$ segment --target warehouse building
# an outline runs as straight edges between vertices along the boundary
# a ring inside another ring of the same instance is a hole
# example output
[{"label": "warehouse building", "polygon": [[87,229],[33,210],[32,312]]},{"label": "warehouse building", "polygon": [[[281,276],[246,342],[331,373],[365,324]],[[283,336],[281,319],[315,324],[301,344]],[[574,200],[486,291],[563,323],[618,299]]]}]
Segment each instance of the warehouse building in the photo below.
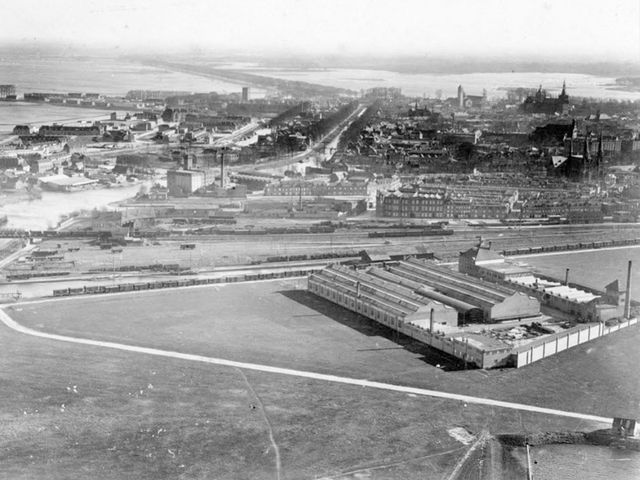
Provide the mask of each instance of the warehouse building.
[{"label": "warehouse building", "polygon": [[402,323],[412,324],[424,328],[431,328],[431,310],[433,310],[434,330],[438,326],[457,326],[458,322],[457,311],[450,306],[424,296],[414,293],[410,287],[388,281],[370,273],[375,267],[367,271],[360,271],[341,266],[333,265],[309,277],[308,288],[311,292],[343,307],[356,312],[391,328],[398,330]]},{"label": "warehouse building", "polygon": [[580,322],[602,321],[623,316],[623,305],[624,293],[618,291],[618,283],[614,282],[607,286],[605,295],[583,286],[569,283],[568,272],[564,282],[547,276],[536,274],[528,268],[515,264],[496,252],[490,250],[491,245],[486,246],[481,244],[461,253],[458,264],[459,272],[468,274],[515,289],[538,299],[543,305],[568,315]]},{"label": "warehouse building", "polygon": [[[630,315],[626,296],[615,281],[608,285],[604,294],[559,283],[547,278],[519,274],[510,279],[507,274],[501,282],[492,283],[477,277],[454,271],[431,262],[410,257],[399,260],[389,260],[360,270],[343,266],[331,266],[310,276],[308,282],[309,291],[347,309],[360,314],[422,343],[480,368],[489,368],[509,366],[521,367],[572,347],[637,323]],[[540,324],[551,317],[540,314],[540,300],[556,310],[571,313],[575,318],[593,322],[570,324],[564,321]],[[504,267],[500,257],[483,253],[480,257],[483,268],[493,264]],[[621,320],[622,309],[628,311]],[[528,323],[519,321],[529,317]]]},{"label": "warehouse building", "polygon": [[481,243],[477,246],[473,247],[466,251],[459,254],[458,267],[459,272],[475,276],[495,282],[509,280],[520,277],[528,277],[531,273],[530,269],[518,265],[512,262],[507,261],[505,257],[491,250],[491,242],[486,246]]},{"label": "warehouse building", "polygon": [[473,305],[427,288],[422,288],[420,284],[408,278],[391,273],[388,267],[372,267],[366,270],[357,270],[342,266],[330,266],[318,273],[314,273],[309,277],[308,286],[309,291],[334,303],[366,317],[423,343],[481,368],[488,368],[507,365],[512,361],[512,346],[489,336],[466,332],[459,327],[461,318],[474,312],[481,318],[484,316],[482,310]]},{"label": "warehouse building", "polygon": [[205,186],[205,172],[193,170],[167,170],[167,185],[169,196],[187,196],[193,193],[199,189]]},{"label": "warehouse building", "polygon": [[471,305],[482,311],[482,322],[498,322],[511,319],[520,319],[540,315],[539,303],[535,298],[514,289],[484,281],[476,277],[466,275],[436,264],[415,259],[409,259],[389,267],[389,271],[398,276],[412,280],[421,284],[420,292],[432,298],[438,295],[443,295],[457,301]]}]

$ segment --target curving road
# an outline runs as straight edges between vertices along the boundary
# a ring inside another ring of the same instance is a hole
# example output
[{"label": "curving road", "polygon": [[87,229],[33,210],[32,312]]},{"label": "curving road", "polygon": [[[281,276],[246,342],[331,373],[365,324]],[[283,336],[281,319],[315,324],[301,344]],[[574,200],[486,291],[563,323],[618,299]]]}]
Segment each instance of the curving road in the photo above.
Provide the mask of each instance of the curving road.
[{"label": "curving road", "polygon": [[134,353],[157,356],[187,361],[197,362],[268,373],[278,374],[329,382],[423,396],[460,401],[466,404],[474,404],[578,419],[611,425],[612,418],[535,406],[439,391],[391,384],[366,380],[270,366],[258,364],[233,361],[218,358],[118,343],[46,333],[26,327],[13,320],[4,310],[0,308],[0,321],[9,328],[20,333],[49,340],[85,345],[93,347],[107,348]]}]

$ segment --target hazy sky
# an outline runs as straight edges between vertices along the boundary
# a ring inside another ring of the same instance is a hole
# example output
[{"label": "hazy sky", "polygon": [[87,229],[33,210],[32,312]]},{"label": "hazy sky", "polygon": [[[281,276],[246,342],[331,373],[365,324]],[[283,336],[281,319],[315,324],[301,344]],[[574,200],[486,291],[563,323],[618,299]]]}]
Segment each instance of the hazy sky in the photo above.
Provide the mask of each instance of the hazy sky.
[{"label": "hazy sky", "polygon": [[595,60],[640,60],[640,0],[295,0],[20,0],[0,0],[3,19],[0,29],[0,41],[35,40],[39,42],[64,41],[90,46],[118,47],[123,51],[169,48],[235,49],[255,53],[270,51],[305,53],[390,54],[433,55],[464,54],[490,56],[534,54],[547,57],[590,56]]}]

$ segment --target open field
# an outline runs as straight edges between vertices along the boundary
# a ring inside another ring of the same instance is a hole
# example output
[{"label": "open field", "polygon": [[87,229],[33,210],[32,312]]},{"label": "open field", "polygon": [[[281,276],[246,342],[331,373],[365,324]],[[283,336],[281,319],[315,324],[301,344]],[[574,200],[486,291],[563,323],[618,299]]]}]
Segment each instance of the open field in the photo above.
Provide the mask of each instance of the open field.
[{"label": "open field", "polygon": [[[446,432],[459,426],[476,435],[484,429],[500,432],[593,428],[588,422],[444,400],[256,372],[44,340],[19,334],[2,326],[0,330],[0,377],[3,387],[0,408],[3,428],[0,434],[1,479],[53,478],[140,479],[250,479],[277,478],[274,444],[279,448],[282,479],[330,477],[354,480],[363,474],[372,479],[445,478],[467,449]],[[367,344],[373,342],[359,332],[336,326],[352,342],[359,337]],[[267,344],[258,335],[236,347]],[[308,321],[303,329],[292,328],[292,316],[288,314],[289,329],[312,332]],[[366,367],[371,372],[384,367],[384,362]],[[114,337],[133,337],[133,329],[122,335],[114,332]],[[378,350],[384,356],[404,350]],[[72,300],[55,304],[79,307]],[[134,322],[137,312],[122,313]],[[246,332],[251,322],[244,321],[239,329]],[[243,291],[244,299],[259,292]],[[379,336],[378,341],[387,346],[389,340]],[[450,375],[425,365],[426,370]],[[181,350],[193,350],[182,341]],[[204,288],[199,292],[211,295],[211,289]],[[36,304],[12,315],[20,315]],[[129,304],[132,298],[119,297]],[[238,341],[239,333],[229,339]],[[156,332],[147,325],[147,333]]]},{"label": "open field", "polygon": [[619,249],[584,252],[576,251],[550,255],[523,256],[518,258],[518,262],[524,262],[534,267],[539,271],[557,278],[564,279],[565,269],[570,267],[570,280],[601,290],[608,284],[617,279],[621,288],[626,288],[627,264],[630,259],[633,263],[632,276],[632,292],[631,297],[636,300],[640,300],[640,248],[621,248]]},{"label": "open field", "polygon": [[455,361],[405,337],[396,338],[394,333],[368,320],[301,290],[305,282],[292,280],[182,289],[133,294],[107,295],[20,305],[8,308],[7,312],[17,321],[26,326],[53,333],[216,357],[237,361],[269,365],[471,395],[603,416],[640,416],[637,394],[640,390],[640,378],[632,374],[639,359],[637,347],[640,332],[635,328],[594,341],[520,370],[462,370]]}]

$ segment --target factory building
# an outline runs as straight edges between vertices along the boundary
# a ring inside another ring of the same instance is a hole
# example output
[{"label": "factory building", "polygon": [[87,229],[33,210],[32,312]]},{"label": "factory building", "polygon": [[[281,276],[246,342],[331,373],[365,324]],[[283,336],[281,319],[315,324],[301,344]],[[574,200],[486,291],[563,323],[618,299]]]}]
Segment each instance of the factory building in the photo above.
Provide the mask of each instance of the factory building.
[{"label": "factory building", "polygon": [[460,253],[458,263],[458,269],[460,273],[468,274],[495,282],[508,280],[520,277],[528,277],[531,273],[530,269],[518,265],[508,261],[502,256],[491,250],[491,243],[487,246],[481,244],[466,251]]},{"label": "factory building", "polygon": [[313,274],[309,277],[308,286],[309,291],[334,303],[366,317],[423,343],[481,368],[488,368],[507,365],[512,361],[512,346],[489,336],[466,332],[457,327],[466,315],[483,317],[483,311],[476,306],[427,288],[422,289],[419,283],[405,277],[393,274],[388,267],[372,267],[366,270],[356,270],[342,266],[331,266],[318,273]]},{"label": "factory building", "polygon": [[[409,257],[402,260],[387,260],[363,270],[342,266],[331,266],[309,277],[308,288],[310,292],[465,362],[483,368],[510,366],[521,367],[564,350],[637,323],[632,317],[628,298],[631,263],[629,267],[627,291],[622,293],[616,281],[608,285],[604,294],[555,281],[541,276],[523,275],[522,268],[510,269],[508,261],[488,249],[478,248],[462,253],[463,268],[476,273],[483,272],[488,278],[496,271],[501,280],[492,283],[478,277],[455,271],[431,262]],[[540,314],[540,301],[551,308],[591,323],[559,324],[540,324],[549,316]]]},{"label": "factory building", "polygon": [[310,275],[308,283],[308,288],[311,292],[343,307],[356,312],[389,327],[398,330],[401,323],[411,324],[424,328],[431,328],[431,310],[433,310],[434,329],[442,325],[457,326],[458,322],[458,315],[456,310],[450,306],[424,296],[414,293],[411,288],[385,280],[379,276],[371,274],[377,268],[373,268],[368,271],[360,271],[340,266],[331,266],[316,274]]},{"label": "factory building", "polygon": [[490,250],[491,245],[480,244],[460,254],[458,264],[459,272],[471,275],[515,289],[536,298],[545,306],[571,316],[580,322],[604,321],[611,318],[622,317],[624,313],[623,300],[625,294],[618,291],[617,281],[607,285],[605,295],[583,286],[569,283],[569,273],[568,269],[564,282],[545,276],[533,273],[530,268],[523,267]]},{"label": "factory building", "polygon": [[[317,276],[324,278],[331,277],[329,283],[344,288],[344,277],[352,278],[352,289],[358,290],[360,294],[370,288],[374,289],[368,293],[370,301],[382,299],[386,302],[392,301],[393,308],[407,308],[406,302],[413,303],[417,310],[419,306],[433,303],[442,305],[436,313],[449,309],[443,324],[454,326],[461,324],[499,322],[507,320],[534,317],[541,313],[538,300],[514,289],[484,281],[480,279],[459,273],[431,262],[410,258],[397,262],[390,262],[382,267],[372,267],[365,272],[332,267]],[[327,291],[320,291],[320,295],[333,301],[342,298],[339,303],[361,314],[360,309],[368,307],[351,307],[349,301],[332,292],[330,297],[326,296]],[[320,280],[314,279],[310,284],[310,290],[314,291],[311,285]],[[386,292],[394,292],[391,298]],[[325,284],[325,290],[331,288]],[[405,312],[406,315],[416,312]],[[396,306],[396,300],[401,303]]]},{"label": "factory building", "polygon": [[514,289],[487,282],[481,279],[456,272],[450,269],[428,262],[413,259],[409,259],[389,267],[389,271],[398,276],[418,282],[423,285],[419,290],[423,294],[435,299],[435,295],[443,295],[474,306],[482,311],[482,322],[498,322],[511,319],[520,319],[540,315],[539,303],[536,299]]},{"label": "factory building", "polygon": [[205,186],[205,174],[203,171],[187,170],[167,170],[167,186],[170,196],[186,196]]}]

